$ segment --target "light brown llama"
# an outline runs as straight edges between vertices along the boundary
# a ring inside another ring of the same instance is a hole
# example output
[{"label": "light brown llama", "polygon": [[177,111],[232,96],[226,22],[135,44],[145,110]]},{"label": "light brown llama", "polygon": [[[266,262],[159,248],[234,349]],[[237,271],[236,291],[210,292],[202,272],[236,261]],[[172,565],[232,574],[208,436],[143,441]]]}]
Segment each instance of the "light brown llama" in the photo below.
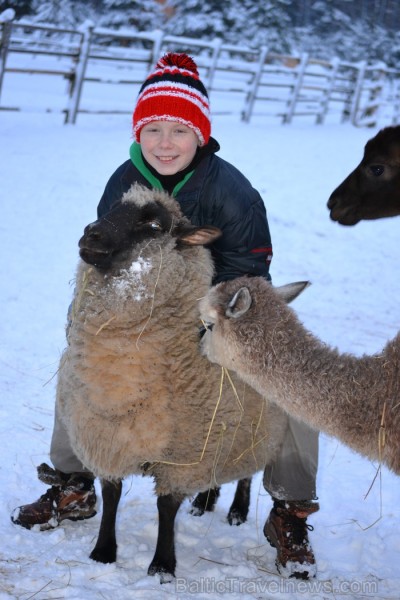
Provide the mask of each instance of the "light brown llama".
[{"label": "light brown llama", "polygon": [[211,289],[200,304],[202,318],[213,326],[202,339],[202,352],[212,361],[232,370],[267,399],[316,428],[339,439],[354,450],[371,459],[381,461],[396,473],[400,475],[400,333],[379,354],[359,358],[349,354],[341,353],[323,343],[305,328],[292,310],[285,304],[299,294],[308,284],[304,282],[274,288],[262,278],[243,278],[224,282]]}]

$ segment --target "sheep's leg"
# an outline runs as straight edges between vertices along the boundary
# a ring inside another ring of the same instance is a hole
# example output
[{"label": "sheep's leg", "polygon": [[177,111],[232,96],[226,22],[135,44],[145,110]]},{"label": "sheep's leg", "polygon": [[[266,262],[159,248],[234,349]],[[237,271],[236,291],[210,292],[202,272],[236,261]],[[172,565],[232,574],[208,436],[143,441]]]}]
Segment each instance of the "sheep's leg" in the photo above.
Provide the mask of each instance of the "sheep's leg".
[{"label": "sheep's leg", "polygon": [[236,492],[231,506],[229,510],[227,518],[230,525],[240,525],[246,521],[249,509],[250,501],[251,478],[245,478],[238,481]]},{"label": "sheep's leg", "polygon": [[176,560],[174,538],[174,527],[176,514],[182,502],[183,497],[179,495],[168,494],[157,497],[157,505],[159,517],[158,536],[155,554],[153,559],[148,569],[148,574],[151,575],[159,574],[161,583],[171,582],[175,574]]},{"label": "sheep's leg", "polygon": [[195,516],[201,516],[207,511],[213,511],[217,500],[220,494],[220,487],[216,487],[197,494],[195,498],[192,503],[190,513]]},{"label": "sheep's leg", "polygon": [[106,480],[101,480],[102,488],[103,508],[101,524],[98,538],[95,547],[90,555],[93,560],[104,563],[111,563],[116,561],[117,546],[115,529],[116,517],[119,502],[122,490],[122,482],[113,482]]}]

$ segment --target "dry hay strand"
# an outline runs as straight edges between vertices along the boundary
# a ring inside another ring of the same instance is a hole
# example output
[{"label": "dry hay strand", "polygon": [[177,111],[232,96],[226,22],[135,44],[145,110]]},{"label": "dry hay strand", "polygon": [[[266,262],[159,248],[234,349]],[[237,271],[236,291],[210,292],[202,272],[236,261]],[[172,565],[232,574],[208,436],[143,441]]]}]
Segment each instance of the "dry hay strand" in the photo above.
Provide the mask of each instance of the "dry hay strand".
[{"label": "dry hay strand", "polygon": [[224,368],[221,368],[222,373],[221,376],[219,395],[217,402],[214,408],[213,414],[211,420],[208,430],[203,448],[200,455],[200,458],[196,461],[185,463],[170,461],[158,461],[152,464],[150,468],[153,468],[158,465],[163,464],[171,466],[184,466],[182,467],[194,466],[200,464],[204,458],[204,457],[214,423],[217,412],[221,401],[222,396],[222,392],[224,373]]},{"label": "dry hay strand", "polygon": [[364,531],[368,530],[378,523],[383,517],[382,483],[382,474],[383,454],[386,442],[386,407],[387,405],[385,400],[383,406],[379,430],[378,433],[378,466],[376,472],[370,485],[364,497],[366,500],[379,477],[380,510],[380,513],[378,517],[374,522],[369,525],[365,527],[360,526],[357,521],[355,521],[358,526]]},{"label": "dry hay strand", "polygon": [[[150,465],[146,470],[150,470],[155,467],[161,464],[186,467],[195,466],[199,464],[203,461],[214,425],[217,413],[220,406],[225,378],[227,379],[233,391],[240,413],[240,417],[234,431],[229,451],[222,467],[223,469],[227,463],[235,441],[236,435],[241,423],[244,412],[243,404],[240,399],[239,395],[229,372],[225,367],[221,367],[221,376],[218,399],[214,408],[204,444],[198,460],[186,463],[170,461],[158,461]],[[252,422],[252,433],[250,445],[238,456],[232,459],[232,464],[236,464],[249,452],[253,453],[256,469],[260,469],[253,449],[266,439],[266,434],[257,440],[256,437],[262,421],[265,405],[265,401],[261,401],[261,410],[256,423]],[[216,471],[218,466],[223,443],[224,434],[226,430],[226,425],[222,423],[220,432],[218,434],[218,441],[216,450],[214,455],[210,478],[210,486],[214,487],[219,485],[216,476]]]}]

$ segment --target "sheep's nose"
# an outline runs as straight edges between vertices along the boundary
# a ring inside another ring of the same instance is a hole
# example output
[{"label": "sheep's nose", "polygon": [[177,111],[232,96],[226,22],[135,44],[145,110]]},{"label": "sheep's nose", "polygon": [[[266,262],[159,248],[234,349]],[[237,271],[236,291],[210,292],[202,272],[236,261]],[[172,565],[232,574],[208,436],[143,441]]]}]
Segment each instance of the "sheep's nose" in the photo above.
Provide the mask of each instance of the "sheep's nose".
[{"label": "sheep's nose", "polygon": [[99,240],[101,237],[100,232],[95,230],[96,231],[89,231],[88,235],[89,239],[94,240]]},{"label": "sheep's nose", "polygon": [[98,229],[96,228],[94,223],[93,223],[86,226],[84,232],[85,237],[92,240],[97,240],[101,238],[100,233]]}]

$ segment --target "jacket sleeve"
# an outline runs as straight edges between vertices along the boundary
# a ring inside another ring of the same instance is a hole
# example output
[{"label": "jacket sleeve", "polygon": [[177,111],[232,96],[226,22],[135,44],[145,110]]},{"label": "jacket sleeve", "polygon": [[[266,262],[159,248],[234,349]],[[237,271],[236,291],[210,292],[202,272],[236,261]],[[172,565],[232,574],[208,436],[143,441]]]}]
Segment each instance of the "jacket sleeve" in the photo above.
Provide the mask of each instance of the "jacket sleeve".
[{"label": "jacket sleeve", "polygon": [[252,206],[239,220],[232,220],[223,230],[223,235],[220,241],[215,242],[211,248],[216,270],[216,275],[213,282],[216,283],[244,275],[255,276],[264,276],[267,280],[271,280],[269,269],[272,257],[272,245],[264,205],[257,204]]},{"label": "jacket sleeve", "polygon": [[245,275],[254,276],[262,276],[271,281],[269,270],[272,257],[272,245],[265,205],[260,195],[240,173],[236,171],[231,172],[230,184],[222,187],[215,202],[217,207],[213,224],[221,229],[223,234],[210,248],[213,255],[216,270],[215,283]]}]

